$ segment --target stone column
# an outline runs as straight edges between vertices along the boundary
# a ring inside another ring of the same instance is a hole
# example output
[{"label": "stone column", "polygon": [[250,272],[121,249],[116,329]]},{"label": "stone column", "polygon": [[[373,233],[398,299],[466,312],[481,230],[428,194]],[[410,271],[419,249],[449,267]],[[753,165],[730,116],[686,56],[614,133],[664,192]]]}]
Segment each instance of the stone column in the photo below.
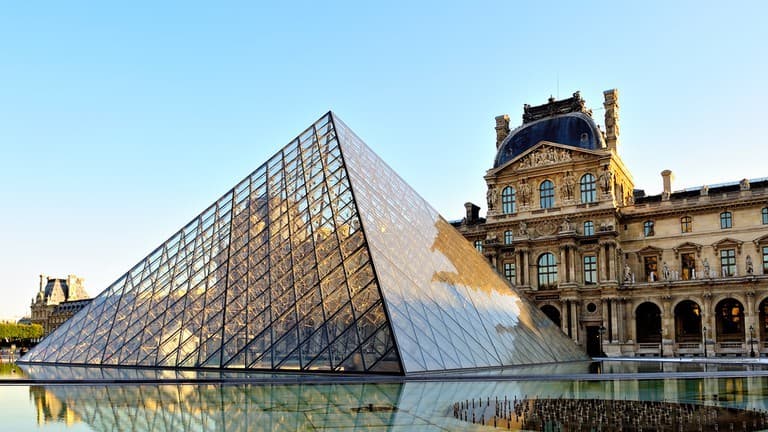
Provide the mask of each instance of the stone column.
[{"label": "stone column", "polygon": [[570,266],[569,269],[569,281],[571,282],[575,282],[576,280],[575,271],[576,267],[575,254],[575,248],[573,247],[569,247],[568,252]]},{"label": "stone column", "polygon": [[607,262],[609,273],[608,279],[612,281],[617,281],[616,270],[616,245],[613,243],[608,243],[608,253]]},{"label": "stone column", "polygon": [[605,327],[605,332],[603,335],[603,342],[607,344],[611,342],[610,338],[609,325],[610,317],[608,305],[609,299],[602,298],[601,301],[602,310],[601,321],[601,325]]},{"label": "stone column", "polygon": [[674,355],[675,334],[674,325],[674,318],[671,309],[671,296],[665,294],[662,298],[662,320],[661,324],[662,338],[662,356],[666,357],[670,357]]},{"label": "stone column", "polygon": [[[709,340],[716,342],[716,332],[712,318],[714,315],[712,308],[711,293],[705,293],[703,297],[704,298],[702,308],[702,327],[707,327],[707,332],[703,336],[705,342]],[[714,357],[714,353],[715,345],[707,345],[707,356]]]},{"label": "stone column", "polygon": [[514,254],[515,276],[515,285],[520,286],[518,285],[522,285],[521,279],[522,275],[522,268],[521,261],[522,263],[521,254],[518,250]]},{"label": "stone column", "polygon": [[558,282],[568,282],[567,271],[567,264],[566,260],[567,246],[559,246],[558,273]]},{"label": "stone column", "polygon": [[568,304],[566,300],[561,300],[560,305],[562,306],[560,307],[561,313],[561,329],[566,336],[568,333]]},{"label": "stone column", "polygon": [[613,343],[620,342],[620,336],[619,338],[620,329],[618,317],[620,313],[620,308],[621,306],[618,299],[610,299],[611,303],[611,316],[613,332],[611,342]]},{"label": "stone column", "polygon": [[598,268],[598,282],[602,282],[606,280],[606,258],[605,247],[603,243],[599,244]]},{"label": "stone column", "polygon": [[572,340],[578,343],[580,338],[579,335],[579,315],[578,300],[571,300],[571,320],[572,336]]},{"label": "stone column", "polygon": [[636,339],[635,332],[636,324],[634,315],[634,311],[632,309],[632,301],[628,298],[625,303],[625,318],[624,322],[626,323],[625,332],[626,330],[626,341],[631,341],[636,343]]},{"label": "stone column", "polygon": [[526,249],[522,251],[522,262],[523,260],[522,272],[524,272],[522,276],[523,280],[523,285],[534,286],[531,282],[530,276],[529,255],[529,250]]}]

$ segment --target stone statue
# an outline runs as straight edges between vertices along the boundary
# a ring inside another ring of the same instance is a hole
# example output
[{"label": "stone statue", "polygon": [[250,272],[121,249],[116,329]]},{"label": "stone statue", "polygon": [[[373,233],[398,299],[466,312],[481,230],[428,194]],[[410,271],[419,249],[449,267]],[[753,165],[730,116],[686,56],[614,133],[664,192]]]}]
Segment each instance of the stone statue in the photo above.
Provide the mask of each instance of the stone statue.
[{"label": "stone statue", "polygon": [[625,264],[624,271],[624,282],[627,283],[631,283],[632,279],[632,275],[630,267],[628,264]]},{"label": "stone statue", "polygon": [[749,190],[750,188],[750,183],[748,179],[745,178],[740,181],[740,190],[744,191],[745,190]]},{"label": "stone statue", "polygon": [[524,178],[519,187],[519,193],[521,202],[523,205],[527,205],[530,203],[531,193],[531,187]]},{"label": "stone statue", "polygon": [[607,165],[605,166],[603,171],[599,175],[598,179],[599,181],[600,187],[603,193],[606,194],[610,193],[611,189],[613,176]]},{"label": "stone statue", "polygon": [[526,237],[528,236],[528,232],[527,225],[524,221],[521,221],[519,225],[519,236],[522,237]]},{"label": "stone statue", "polygon": [[752,259],[750,255],[747,255],[746,258],[746,272],[748,275],[752,275],[754,272],[753,264]]},{"label": "stone statue", "polygon": [[563,179],[563,183],[561,186],[561,194],[563,198],[568,200],[573,199],[575,184],[576,184],[572,171],[567,171]]},{"label": "stone statue", "polygon": [[488,204],[488,209],[491,210],[495,208],[497,200],[497,191],[495,187],[491,186],[489,186],[486,196]]},{"label": "stone statue", "polygon": [[708,196],[709,189],[708,185],[703,185],[700,191],[700,195],[703,196]]},{"label": "stone statue", "polygon": [[703,266],[704,272],[704,276],[708,278],[712,277],[711,276],[710,271],[710,266],[708,262],[708,259],[705,257],[702,264]]},{"label": "stone statue", "polygon": [[662,275],[665,281],[666,280],[670,280],[670,274],[671,276],[670,270],[666,262],[663,262]]},{"label": "stone statue", "polygon": [[573,229],[569,220],[567,217],[565,217],[561,225],[561,232],[565,232],[572,231]]}]

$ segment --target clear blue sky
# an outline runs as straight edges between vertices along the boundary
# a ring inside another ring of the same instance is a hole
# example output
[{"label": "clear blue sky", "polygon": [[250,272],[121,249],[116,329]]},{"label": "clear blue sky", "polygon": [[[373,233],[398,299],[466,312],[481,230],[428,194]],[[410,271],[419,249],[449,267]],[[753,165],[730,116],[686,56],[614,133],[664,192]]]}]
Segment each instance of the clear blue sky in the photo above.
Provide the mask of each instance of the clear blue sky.
[{"label": "clear blue sky", "polygon": [[0,9],[0,267],[0,319],[26,315],[40,274],[84,276],[90,294],[95,295],[326,111],[332,109],[448,220],[462,217],[464,201],[484,203],[484,171],[491,167],[495,148],[494,116],[507,112],[518,126],[523,103],[543,104],[550,95],[563,98],[579,89],[602,124],[602,90],[620,89],[622,158],[634,175],[636,186],[654,194],[661,190],[660,170],[673,169],[677,188],[767,176],[765,135],[768,65],[768,3],[762,2],[609,2],[376,2],[286,2],[266,7],[260,2],[134,2],[119,7],[112,2],[7,2]]}]

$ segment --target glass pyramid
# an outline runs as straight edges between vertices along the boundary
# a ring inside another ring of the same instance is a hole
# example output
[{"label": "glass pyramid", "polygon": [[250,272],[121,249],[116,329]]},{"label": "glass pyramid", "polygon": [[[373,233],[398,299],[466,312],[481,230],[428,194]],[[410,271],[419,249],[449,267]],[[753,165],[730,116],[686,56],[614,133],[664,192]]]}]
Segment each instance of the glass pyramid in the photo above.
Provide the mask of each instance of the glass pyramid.
[{"label": "glass pyramid", "polygon": [[34,363],[230,369],[286,370],[400,374],[457,369],[492,367],[585,359],[584,354],[550,320],[506,283],[456,230],[439,215],[340,120],[329,112],[100,294],[91,303],[36,346],[20,361]]}]

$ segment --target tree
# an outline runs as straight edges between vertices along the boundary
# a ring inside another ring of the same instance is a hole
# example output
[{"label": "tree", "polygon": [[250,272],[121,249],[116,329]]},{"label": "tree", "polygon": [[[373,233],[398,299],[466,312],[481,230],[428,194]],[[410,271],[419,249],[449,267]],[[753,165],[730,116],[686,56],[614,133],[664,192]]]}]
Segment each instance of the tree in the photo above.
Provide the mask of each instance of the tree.
[{"label": "tree", "polygon": [[43,336],[43,329],[41,325],[37,324],[18,324],[10,322],[0,323],[0,341],[5,345],[15,343],[28,344]]}]

